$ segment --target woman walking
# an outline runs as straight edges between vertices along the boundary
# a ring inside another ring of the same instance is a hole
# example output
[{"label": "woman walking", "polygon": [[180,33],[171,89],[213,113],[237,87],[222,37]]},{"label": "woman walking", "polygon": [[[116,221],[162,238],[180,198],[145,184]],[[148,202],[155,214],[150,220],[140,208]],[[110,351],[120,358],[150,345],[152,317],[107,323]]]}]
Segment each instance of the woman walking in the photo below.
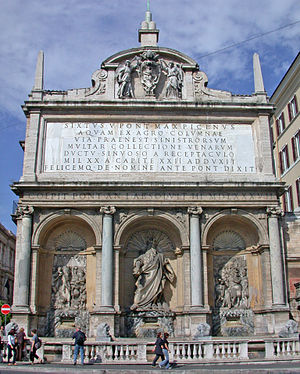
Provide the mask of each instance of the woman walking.
[{"label": "woman walking", "polygon": [[169,351],[170,353],[169,347],[169,343],[167,339],[168,339],[169,335],[168,333],[164,333],[163,346],[163,351],[164,357],[165,359],[159,365],[160,368],[162,369],[164,366],[166,369],[170,369],[169,356]]},{"label": "woman walking", "polygon": [[157,338],[155,343],[155,347],[153,350],[156,355],[152,363],[152,367],[155,367],[158,359],[159,359],[160,357],[162,362],[164,360],[163,349],[162,351],[164,343],[162,338],[162,334],[160,331],[157,335]]},{"label": "woman walking", "polygon": [[[15,331],[13,330],[11,330],[8,335],[8,341],[7,345],[8,351],[8,365],[16,365],[16,344]],[[10,361],[10,360],[13,355],[13,360],[11,364]]]}]

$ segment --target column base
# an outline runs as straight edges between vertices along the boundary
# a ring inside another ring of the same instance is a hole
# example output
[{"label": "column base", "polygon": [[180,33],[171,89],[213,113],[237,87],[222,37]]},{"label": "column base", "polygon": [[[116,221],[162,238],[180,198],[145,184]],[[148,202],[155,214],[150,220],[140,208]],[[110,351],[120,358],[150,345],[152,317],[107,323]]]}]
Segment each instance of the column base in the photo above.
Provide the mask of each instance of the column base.
[{"label": "column base", "polygon": [[95,308],[93,312],[91,313],[94,314],[115,314],[116,312],[113,306],[102,306]]},{"label": "column base", "polygon": [[30,310],[29,306],[25,305],[27,306],[21,306],[13,305],[11,309],[11,313],[14,314],[30,314],[31,311]]}]

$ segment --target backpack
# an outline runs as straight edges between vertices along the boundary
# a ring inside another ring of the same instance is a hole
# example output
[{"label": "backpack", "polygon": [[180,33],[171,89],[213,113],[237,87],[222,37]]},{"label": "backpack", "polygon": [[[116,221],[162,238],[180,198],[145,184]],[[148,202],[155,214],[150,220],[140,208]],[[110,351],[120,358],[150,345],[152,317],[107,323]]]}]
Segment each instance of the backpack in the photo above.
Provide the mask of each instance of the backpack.
[{"label": "backpack", "polygon": [[41,339],[38,338],[37,342],[35,344],[35,348],[38,349],[41,347],[42,343]]},{"label": "backpack", "polygon": [[78,336],[76,340],[76,344],[80,345],[84,345],[85,339],[86,341],[86,337],[84,333],[80,331],[78,332]]}]

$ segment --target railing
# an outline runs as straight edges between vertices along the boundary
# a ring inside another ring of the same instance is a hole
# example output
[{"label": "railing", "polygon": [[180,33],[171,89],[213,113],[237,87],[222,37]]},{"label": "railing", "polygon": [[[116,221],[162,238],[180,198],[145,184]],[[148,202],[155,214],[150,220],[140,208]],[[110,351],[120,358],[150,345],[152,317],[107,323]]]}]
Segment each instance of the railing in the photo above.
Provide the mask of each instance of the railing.
[{"label": "railing", "polygon": [[[147,345],[145,344],[134,343],[130,344],[122,343],[96,343],[95,344],[89,343],[85,344],[84,350],[85,352],[85,360],[89,362],[100,363],[127,364],[132,364],[147,363],[147,358],[146,354],[147,350]],[[72,359],[74,351],[74,345],[70,344],[63,344],[62,351],[62,362],[72,362]]]},{"label": "railing", "polygon": [[[184,341],[180,342],[170,342],[170,361],[180,363],[219,362],[227,362],[244,361],[249,360],[249,344],[260,342],[264,348],[262,360],[277,359],[300,359],[299,346],[299,342],[297,338],[287,338],[283,339],[273,338],[261,340],[234,340],[209,340],[198,342],[192,341],[188,342]],[[85,344],[85,361],[88,362],[112,364],[142,364],[149,363],[153,358],[152,348],[154,343],[114,342],[106,342],[104,343],[89,343]],[[69,342],[67,343],[62,343],[62,362],[67,363],[72,362],[74,349],[74,345]],[[43,349],[47,350],[48,342]]]},{"label": "railing", "polygon": [[288,339],[284,338],[284,339],[280,338],[282,339],[266,339],[265,342],[265,358],[270,359],[274,359],[291,358],[297,356],[299,357],[299,341],[296,337],[296,339]]}]

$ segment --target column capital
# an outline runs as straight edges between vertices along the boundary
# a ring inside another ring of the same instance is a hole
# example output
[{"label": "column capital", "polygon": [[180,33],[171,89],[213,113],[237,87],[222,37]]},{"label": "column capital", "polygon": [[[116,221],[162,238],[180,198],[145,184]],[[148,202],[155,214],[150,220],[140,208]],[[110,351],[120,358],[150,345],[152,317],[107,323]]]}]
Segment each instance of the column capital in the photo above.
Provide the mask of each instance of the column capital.
[{"label": "column capital", "polygon": [[280,206],[276,206],[274,207],[267,207],[267,210],[266,210],[269,217],[278,218],[284,216],[284,213]]},{"label": "column capital", "polygon": [[35,209],[31,206],[22,206],[18,205],[17,211],[16,214],[18,218],[21,218],[25,216],[31,216],[33,214],[34,210]]},{"label": "column capital", "polygon": [[200,216],[203,212],[203,211],[202,207],[198,207],[197,206],[193,207],[188,207],[188,214],[193,215],[198,215]]},{"label": "column capital", "polygon": [[108,215],[112,215],[116,212],[116,208],[112,206],[105,206],[100,208],[100,213],[103,214]]}]

